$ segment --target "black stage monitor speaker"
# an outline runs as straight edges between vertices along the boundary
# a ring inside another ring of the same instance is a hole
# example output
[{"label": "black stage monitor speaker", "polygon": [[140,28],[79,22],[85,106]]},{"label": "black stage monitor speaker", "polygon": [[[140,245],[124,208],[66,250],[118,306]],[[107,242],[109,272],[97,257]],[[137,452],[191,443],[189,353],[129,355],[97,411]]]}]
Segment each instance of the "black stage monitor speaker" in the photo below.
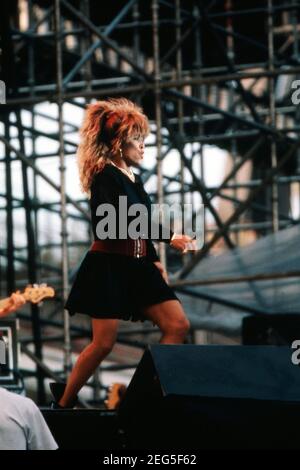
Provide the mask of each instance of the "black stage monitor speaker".
[{"label": "black stage monitor speaker", "polygon": [[300,368],[292,363],[291,358],[293,350],[287,347],[259,346],[213,346],[191,345],[151,345],[145,352],[134,374],[119,408],[118,415],[121,427],[124,431],[130,448],[200,449],[237,448],[300,448],[299,430],[300,418]]},{"label": "black stage monitor speaker", "polygon": [[242,324],[242,340],[244,345],[276,345],[280,346],[285,345],[291,345],[294,340],[300,339],[300,314],[265,314],[263,315],[252,315],[244,318]]}]

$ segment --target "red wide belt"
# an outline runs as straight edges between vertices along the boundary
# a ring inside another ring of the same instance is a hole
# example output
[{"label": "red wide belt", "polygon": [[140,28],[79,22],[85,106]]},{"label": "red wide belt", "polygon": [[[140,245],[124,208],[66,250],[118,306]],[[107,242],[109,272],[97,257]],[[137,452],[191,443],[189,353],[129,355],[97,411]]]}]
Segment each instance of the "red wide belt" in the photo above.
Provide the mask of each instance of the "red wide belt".
[{"label": "red wide belt", "polygon": [[95,240],[91,246],[90,251],[98,251],[102,252],[120,254],[124,255],[131,256],[138,258],[146,256],[147,252],[147,247],[145,239],[141,239],[133,240],[135,239],[113,240],[108,239],[104,240]]}]

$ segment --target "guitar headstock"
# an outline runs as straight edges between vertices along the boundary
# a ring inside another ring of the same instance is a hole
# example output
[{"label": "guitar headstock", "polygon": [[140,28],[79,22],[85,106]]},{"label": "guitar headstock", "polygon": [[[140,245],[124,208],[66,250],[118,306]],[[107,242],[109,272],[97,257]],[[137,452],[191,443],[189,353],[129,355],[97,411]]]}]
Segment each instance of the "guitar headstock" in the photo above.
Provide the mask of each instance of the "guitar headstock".
[{"label": "guitar headstock", "polygon": [[55,293],[54,289],[51,287],[47,286],[47,284],[33,284],[35,285],[30,285],[25,288],[23,295],[26,301],[29,301],[35,304],[37,304],[43,300],[43,299],[48,298],[54,297]]}]

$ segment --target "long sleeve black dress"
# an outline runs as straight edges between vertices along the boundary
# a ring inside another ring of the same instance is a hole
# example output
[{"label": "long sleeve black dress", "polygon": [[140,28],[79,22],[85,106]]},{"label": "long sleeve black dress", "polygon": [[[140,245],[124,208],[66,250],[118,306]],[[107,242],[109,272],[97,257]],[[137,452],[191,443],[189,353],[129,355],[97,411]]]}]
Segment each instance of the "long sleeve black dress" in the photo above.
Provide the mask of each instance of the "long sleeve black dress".
[{"label": "long sleeve black dress", "polygon": [[[171,287],[166,283],[154,262],[159,260],[152,241],[149,237],[146,241],[147,245],[147,256],[137,258],[132,256],[92,251],[87,252],[78,270],[65,307],[71,316],[77,313],[86,314],[94,318],[116,318],[127,320],[144,322],[147,318],[142,313],[143,307],[160,303],[166,300],[179,300]],[[139,176],[135,174],[135,182],[131,181],[123,172],[113,165],[107,164],[102,171],[95,175],[91,187],[91,195],[90,204],[92,220],[92,227],[95,240],[97,240],[96,226],[100,219],[96,214],[96,209],[100,204],[109,203],[115,207],[118,221],[119,196],[127,196],[128,208],[131,204],[140,203],[147,205],[149,215],[151,201],[143,186],[143,182]],[[173,235],[171,230],[169,240],[162,240],[168,243]],[[131,219],[128,215],[128,224]]]}]

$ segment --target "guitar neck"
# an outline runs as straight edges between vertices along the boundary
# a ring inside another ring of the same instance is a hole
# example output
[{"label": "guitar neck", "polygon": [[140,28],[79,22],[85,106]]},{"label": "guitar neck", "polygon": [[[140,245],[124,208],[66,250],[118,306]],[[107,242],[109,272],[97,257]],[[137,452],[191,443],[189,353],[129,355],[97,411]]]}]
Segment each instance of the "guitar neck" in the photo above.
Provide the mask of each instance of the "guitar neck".
[{"label": "guitar neck", "polygon": [[[43,299],[48,298],[54,297],[55,293],[54,289],[46,284],[36,285],[28,285],[23,292],[17,291],[16,293],[19,297],[22,297],[24,302],[30,302],[34,304],[40,303]],[[0,311],[5,308],[9,307],[10,301],[10,297],[0,300]],[[18,308],[17,305],[14,309]],[[22,306],[22,301],[21,304]]]}]

